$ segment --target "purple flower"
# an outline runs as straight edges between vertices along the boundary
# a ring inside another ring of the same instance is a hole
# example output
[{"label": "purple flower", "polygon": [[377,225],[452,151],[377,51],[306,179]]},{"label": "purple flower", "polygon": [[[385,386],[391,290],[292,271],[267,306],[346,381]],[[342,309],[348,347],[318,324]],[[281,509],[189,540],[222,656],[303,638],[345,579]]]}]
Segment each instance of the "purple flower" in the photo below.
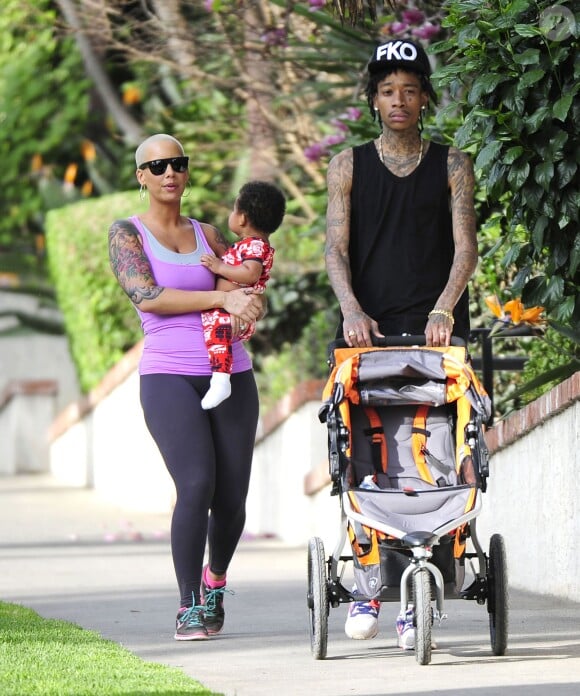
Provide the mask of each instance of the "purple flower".
[{"label": "purple flower", "polygon": [[315,143],[309,146],[304,149],[304,154],[307,160],[311,162],[316,162],[329,152],[327,150],[321,143]]},{"label": "purple flower", "polygon": [[277,29],[270,29],[265,32],[261,37],[262,41],[269,46],[281,46],[283,47],[287,45],[287,40],[286,30],[282,28]]},{"label": "purple flower", "polygon": [[309,7],[311,11],[315,11],[324,7],[326,3],[326,0],[309,0]]},{"label": "purple flower", "polygon": [[427,22],[420,27],[418,27],[412,30],[412,35],[420,39],[429,40],[434,36],[439,33],[440,29],[439,25]]},{"label": "purple flower", "polygon": [[341,119],[341,118],[346,117],[346,115],[342,115],[337,118],[335,118],[330,121],[331,125],[335,127],[338,131],[348,131],[349,129],[348,125],[344,123]]},{"label": "purple flower", "polygon": [[210,12],[213,10],[213,6],[214,0],[204,0],[204,9],[209,12]]},{"label": "purple flower", "polygon": [[344,133],[334,133],[336,134],[331,134],[324,137],[321,143],[325,148],[344,142],[346,138],[345,137]]},{"label": "purple flower", "polygon": [[404,34],[407,30],[409,26],[406,22],[400,22],[396,21],[398,22],[393,22],[390,26],[390,30],[392,34]]},{"label": "purple flower", "polygon": [[362,116],[362,110],[356,107],[347,107],[346,114],[342,114],[340,118],[344,118],[350,121],[355,121],[359,120]]},{"label": "purple flower", "polygon": [[419,10],[415,9],[409,9],[402,12],[402,16],[404,21],[409,24],[418,24],[424,21],[425,16],[423,12]]}]

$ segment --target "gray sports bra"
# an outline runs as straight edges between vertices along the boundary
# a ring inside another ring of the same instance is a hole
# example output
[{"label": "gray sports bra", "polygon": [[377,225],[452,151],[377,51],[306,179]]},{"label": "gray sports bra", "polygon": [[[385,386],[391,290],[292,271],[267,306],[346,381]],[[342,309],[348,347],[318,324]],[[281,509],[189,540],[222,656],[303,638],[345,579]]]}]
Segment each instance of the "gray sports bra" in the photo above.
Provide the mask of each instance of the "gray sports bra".
[{"label": "gray sports bra", "polygon": [[200,265],[201,254],[213,252],[207,248],[206,241],[198,222],[190,218],[195,234],[197,247],[195,251],[187,253],[181,253],[173,251],[163,246],[156,238],[143,222],[139,221],[146,235],[152,252],[157,259],[169,263],[180,265]]}]

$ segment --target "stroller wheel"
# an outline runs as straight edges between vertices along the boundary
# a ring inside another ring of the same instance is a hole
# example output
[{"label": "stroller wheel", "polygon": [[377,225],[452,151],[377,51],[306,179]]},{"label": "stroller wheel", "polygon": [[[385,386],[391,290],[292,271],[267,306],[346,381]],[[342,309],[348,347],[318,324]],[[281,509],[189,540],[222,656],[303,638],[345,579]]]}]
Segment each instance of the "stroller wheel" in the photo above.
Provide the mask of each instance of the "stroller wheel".
[{"label": "stroller wheel", "polygon": [[494,655],[504,655],[507,648],[508,624],[508,597],[507,572],[504,541],[502,536],[498,534],[493,534],[490,540],[487,581],[488,587],[488,597],[487,601],[488,607],[490,630],[491,646]]},{"label": "stroller wheel", "polygon": [[327,651],[329,604],[324,546],[322,540],[316,536],[309,540],[308,551],[308,589],[307,602],[309,610],[311,650],[314,659],[325,659]]},{"label": "stroller wheel", "polygon": [[412,574],[414,605],[415,641],[415,653],[418,664],[423,665],[429,664],[431,660],[432,640],[431,642],[432,624],[431,591],[431,576],[429,570],[422,568]]}]

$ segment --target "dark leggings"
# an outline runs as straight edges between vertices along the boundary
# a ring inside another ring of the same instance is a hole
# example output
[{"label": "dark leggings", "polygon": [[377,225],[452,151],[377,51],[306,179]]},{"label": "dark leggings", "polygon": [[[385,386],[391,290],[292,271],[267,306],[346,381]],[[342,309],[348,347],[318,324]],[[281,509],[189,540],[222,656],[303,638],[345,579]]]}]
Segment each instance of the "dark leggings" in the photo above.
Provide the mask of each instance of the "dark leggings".
[{"label": "dark leggings", "polygon": [[213,410],[202,410],[200,403],[209,386],[209,377],[160,374],[142,375],[140,383],[142,405],[147,426],[159,449],[176,487],[176,501],[171,524],[171,548],[182,607],[200,603],[200,586],[204,554],[207,539],[210,569],[217,574],[224,574],[227,570],[245,525],[245,503],[248,490],[259,408],[257,390],[253,372],[247,371],[231,375],[232,395]]}]

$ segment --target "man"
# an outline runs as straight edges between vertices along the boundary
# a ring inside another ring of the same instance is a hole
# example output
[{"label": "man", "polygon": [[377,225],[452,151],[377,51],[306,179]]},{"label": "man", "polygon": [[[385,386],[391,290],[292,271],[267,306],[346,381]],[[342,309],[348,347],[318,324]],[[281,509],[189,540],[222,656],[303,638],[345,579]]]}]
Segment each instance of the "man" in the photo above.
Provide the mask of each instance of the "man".
[{"label": "man", "polygon": [[[389,41],[376,48],[368,64],[367,100],[373,121],[377,116],[382,129],[377,138],[362,145],[342,151],[330,161],[327,178],[328,198],[327,217],[326,266],[330,282],[340,304],[341,322],[338,332],[351,347],[372,346],[372,336],[411,334],[424,334],[428,346],[448,346],[452,334],[467,340],[469,332],[467,283],[476,267],[478,258],[475,225],[473,167],[469,156],[455,148],[424,140],[421,133],[422,115],[436,96],[430,81],[431,68],[424,48],[407,39]],[[349,637],[360,639],[372,638],[377,634],[380,602],[351,602],[345,630]],[[399,644],[406,649],[414,647],[414,632],[402,616],[398,619]]]}]

